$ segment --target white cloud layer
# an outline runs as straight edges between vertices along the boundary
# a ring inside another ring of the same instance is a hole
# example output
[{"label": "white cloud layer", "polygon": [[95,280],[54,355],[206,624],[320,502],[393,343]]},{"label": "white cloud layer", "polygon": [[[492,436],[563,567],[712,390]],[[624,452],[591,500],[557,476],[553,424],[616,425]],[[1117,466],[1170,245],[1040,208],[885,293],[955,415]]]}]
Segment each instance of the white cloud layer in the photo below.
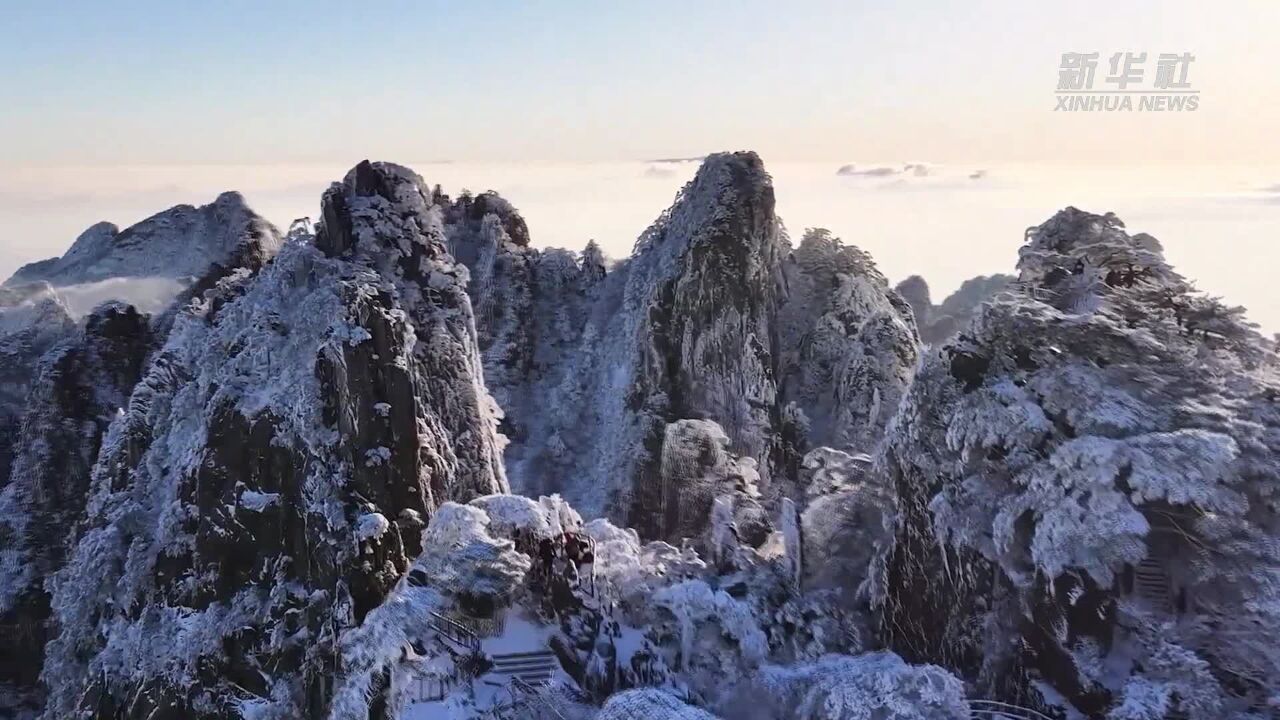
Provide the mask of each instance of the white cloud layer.
[{"label": "white cloud layer", "polygon": [[[772,163],[764,159],[774,178],[779,212],[793,235],[810,226],[822,226],[870,252],[890,279],[921,273],[940,297],[973,275],[1011,271],[1024,230],[1069,204],[1095,212],[1115,211],[1132,229],[1159,237],[1173,263],[1204,289],[1250,309],[1250,317],[1268,329],[1280,330],[1280,304],[1269,269],[1278,261],[1273,241],[1280,236],[1280,200],[1274,170],[1248,168],[960,166],[900,160],[857,162],[849,173],[839,173],[841,163]],[[255,209],[283,229],[297,216],[317,217],[320,192],[349,168],[339,165],[52,169],[0,176],[0,279],[24,263],[61,254],[84,228],[103,219],[125,226],[176,203],[205,204],[223,190],[240,189]],[[497,190],[509,198],[527,219],[534,245],[579,248],[593,238],[614,258],[628,255],[637,236],[670,204],[677,190],[696,172],[697,160],[675,159],[625,163],[573,164],[407,163],[432,183],[441,183],[447,192]]]}]

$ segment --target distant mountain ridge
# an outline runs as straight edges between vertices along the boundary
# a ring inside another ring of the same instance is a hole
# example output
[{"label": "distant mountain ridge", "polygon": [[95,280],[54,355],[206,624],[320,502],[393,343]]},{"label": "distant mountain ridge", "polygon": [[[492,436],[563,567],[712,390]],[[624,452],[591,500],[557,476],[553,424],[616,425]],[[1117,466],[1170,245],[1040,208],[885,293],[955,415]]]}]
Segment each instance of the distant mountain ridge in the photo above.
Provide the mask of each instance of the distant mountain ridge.
[{"label": "distant mountain ridge", "polygon": [[179,205],[143,220],[123,230],[108,222],[96,223],[79,236],[63,256],[31,263],[20,268],[3,284],[12,285],[41,281],[57,286],[73,285],[121,277],[147,277],[196,278],[204,275],[211,264],[226,264],[246,247],[256,247],[269,256],[279,250],[280,234],[271,224],[251,211],[240,193],[227,191],[207,206]]}]

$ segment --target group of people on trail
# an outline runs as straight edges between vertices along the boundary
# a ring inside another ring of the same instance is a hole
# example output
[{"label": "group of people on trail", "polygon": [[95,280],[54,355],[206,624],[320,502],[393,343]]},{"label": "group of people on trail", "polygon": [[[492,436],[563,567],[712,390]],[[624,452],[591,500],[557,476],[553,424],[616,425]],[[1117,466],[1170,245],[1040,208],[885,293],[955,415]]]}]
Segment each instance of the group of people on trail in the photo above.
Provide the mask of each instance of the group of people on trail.
[{"label": "group of people on trail", "polygon": [[534,583],[542,587],[545,595],[550,601],[551,607],[558,615],[578,603],[573,590],[582,586],[583,581],[594,583],[594,546],[589,538],[573,531],[566,531],[557,535],[541,538],[537,543],[533,573]]}]

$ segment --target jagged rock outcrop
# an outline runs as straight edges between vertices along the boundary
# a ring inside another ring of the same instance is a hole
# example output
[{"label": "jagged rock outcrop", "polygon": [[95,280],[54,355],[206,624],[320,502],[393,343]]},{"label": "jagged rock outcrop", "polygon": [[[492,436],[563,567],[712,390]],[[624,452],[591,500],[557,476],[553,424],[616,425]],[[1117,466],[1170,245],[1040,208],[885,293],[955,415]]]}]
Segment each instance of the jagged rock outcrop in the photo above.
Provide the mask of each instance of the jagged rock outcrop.
[{"label": "jagged rock outcrop", "polygon": [[832,590],[840,593],[843,604],[862,610],[862,602],[858,592],[873,565],[872,560],[891,537],[894,502],[893,493],[871,469],[868,456],[854,456],[824,446],[811,452],[804,457],[805,509],[800,519],[803,549],[803,585],[806,590]]},{"label": "jagged rock outcrop", "polygon": [[106,428],[116,417],[140,377],[152,339],[147,317],[128,305],[108,304],[91,313],[82,327],[42,357],[27,398],[10,481],[0,493],[0,598],[0,677],[34,691],[41,666],[50,606],[42,580],[63,566],[69,532],[83,517],[91,472]]},{"label": "jagged rock outcrop", "polygon": [[56,637],[49,643],[43,677],[50,690],[49,717],[207,718],[234,716],[250,705],[271,717],[325,717],[345,637],[385,598],[419,551],[423,525],[437,504],[505,490],[496,407],[484,387],[464,269],[446,253],[441,209],[419,176],[395,165],[365,162],[324,195],[323,220],[312,243],[299,236],[259,273],[232,272],[181,313],[129,399],[127,409],[111,424],[92,475],[87,515],[66,566],[50,581]]},{"label": "jagged rock outcrop", "polygon": [[512,442],[505,457],[516,490],[529,494],[561,492],[589,514],[622,517],[649,537],[668,536],[663,510],[672,500],[660,470],[668,425],[684,419],[711,420],[725,429],[733,455],[756,462],[766,496],[776,498],[794,479],[807,445],[827,444],[864,451],[875,445],[915,366],[917,342],[909,308],[892,291],[866,255],[824,232],[812,232],[793,250],[775,214],[772,182],[754,152],[711,155],[674,203],[638,240],[632,256],[607,269],[597,246],[579,254],[531,249],[509,229],[522,227],[507,204],[488,198],[489,213],[477,220],[474,203],[447,214],[452,252],[469,267],[487,378],[505,413],[503,429]]},{"label": "jagged rock outcrop", "polygon": [[944,342],[968,325],[981,304],[1005,289],[1015,278],[1009,275],[997,274],[968,279],[939,305],[932,305],[929,288],[925,280],[917,275],[910,276],[897,285],[896,289],[912,308],[922,342],[931,345]]},{"label": "jagged rock outcrop", "polygon": [[913,374],[920,350],[909,305],[893,291],[867,254],[818,228],[807,231],[785,265],[786,299],[780,311],[778,345],[782,400],[801,415],[806,446],[827,446],[852,452],[874,451]]},{"label": "jagged rock outcrop", "polygon": [[654,520],[661,536],[676,538],[696,538],[703,530],[712,514],[712,504],[719,498],[726,497],[727,507],[742,542],[752,547],[761,546],[772,530],[767,515],[759,505],[759,477],[754,459],[735,457],[729,450],[730,440],[722,428],[712,421],[684,419],[668,424],[664,432],[659,466],[661,515]]},{"label": "jagged rock outcrop", "polygon": [[540,425],[548,407],[547,399],[567,378],[568,363],[584,338],[584,331],[604,275],[604,261],[598,247],[589,248],[580,255],[561,249],[536,249],[528,246],[528,232],[523,220],[511,205],[492,192],[473,197],[466,195],[453,202],[442,194],[437,197],[445,206],[444,218],[450,253],[471,272],[468,288],[474,307],[478,337],[487,385],[504,412],[502,433],[516,444],[507,458],[509,464],[522,466],[524,444],[548,441]]},{"label": "jagged rock outcrop", "polygon": [[881,465],[897,494],[896,538],[877,582],[886,642],[909,661],[941,663],[962,675],[988,697],[1044,707],[1065,703],[1089,717],[1240,717],[1273,699],[1280,658],[1274,649],[1280,636],[1280,517],[1274,499],[1280,472],[1280,376],[1273,347],[1234,309],[1202,295],[1166,264],[1159,243],[1146,234],[1127,235],[1118,219],[1068,208],[1029,233],[1020,254],[1018,283],[982,309],[966,331],[929,354],[890,433]]}]

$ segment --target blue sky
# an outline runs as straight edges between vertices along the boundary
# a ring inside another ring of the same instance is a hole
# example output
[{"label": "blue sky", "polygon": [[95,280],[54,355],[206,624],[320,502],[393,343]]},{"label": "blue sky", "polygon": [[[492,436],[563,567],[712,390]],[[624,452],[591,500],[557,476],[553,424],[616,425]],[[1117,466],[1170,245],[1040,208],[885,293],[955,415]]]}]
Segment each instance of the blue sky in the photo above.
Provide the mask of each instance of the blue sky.
[{"label": "blue sky", "polygon": [[[774,159],[811,160],[854,158],[989,162],[1278,162],[1280,151],[1271,139],[1280,119],[1275,29],[1280,26],[1280,4],[1266,0],[1031,3],[1002,0],[909,3],[649,2],[640,3],[496,2],[271,3],[69,2],[42,5],[1,0],[0,64],[9,69],[0,91],[0,165],[337,162],[363,156],[492,161],[622,160],[751,147]],[[1200,112],[1178,115],[1068,116],[1051,112],[1057,62],[1068,50],[1194,51],[1198,59],[1191,78],[1205,92]]]},{"label": "blue sky", "polygon": [[[871,251],[891,277],[920,271],[943,293],[974,274],[1009,270],[1024,230],[1066,204],[1120,212],[1135,228],[1159,235],[1182,270],[1280,329],[1269,261],[1239,266],[1238,257],[1270,257],[1280,223],[1280,181],[1280,42],[1280,3],[1275,0],[1151,0],[836,2],[466,2],[58,2],[0,2],[0,278],[22,263],[62,253],[82,228],[103,219],[125,226],[174,203],[205,203],[226,189],[240,189],[263,214],[280,225],[315,211],[321,189],[364,157],[406,163],[447,188],[498,189],[529,219],[535,243],[580,247],[590,237],[621,256],[693,171],[692,164],[658,170],[639,161],[733,149],[757,149],[776,176],[780,211],[794,232],[818,224]],[[1194,52],[1190,80],[1203,95],[1195,113],[1055,113],[1052,107],[1062,52]],[[842,164],[893,165],[913,161],[940,164],[944,177],[884,188],[834,174]],[[973,169],[991,170],[982,183],[965,180]]]}]

